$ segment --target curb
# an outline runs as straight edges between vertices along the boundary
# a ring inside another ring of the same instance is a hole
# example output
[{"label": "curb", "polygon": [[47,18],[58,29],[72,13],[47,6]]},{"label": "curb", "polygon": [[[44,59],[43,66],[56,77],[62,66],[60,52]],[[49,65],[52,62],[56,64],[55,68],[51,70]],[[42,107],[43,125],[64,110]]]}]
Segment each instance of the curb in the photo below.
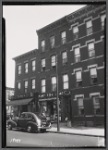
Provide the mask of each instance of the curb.
[{"label": "curb", "polygon": [[66,134],[75,135],[86,136],[97,137],[101,137],[105,138],[105,136],[103,135],[97,135],[85,134],[75,133],[63,132],[59,131],[61,132],[55,131],[49,131],[47,132],[55,133]]}]

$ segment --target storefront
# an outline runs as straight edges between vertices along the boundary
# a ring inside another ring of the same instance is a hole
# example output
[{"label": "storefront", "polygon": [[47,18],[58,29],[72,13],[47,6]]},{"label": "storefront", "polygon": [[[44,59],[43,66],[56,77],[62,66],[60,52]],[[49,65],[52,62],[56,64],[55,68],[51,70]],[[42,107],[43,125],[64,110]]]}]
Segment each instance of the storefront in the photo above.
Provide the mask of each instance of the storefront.
[{"label": "storefront", "polygon": [[13,108],[13,115],[16,116],[21,114],[19,113],[25,112],[29,112],[27,111],[32,112],[36,111],[35,110],[35,104],[33,100],[33,98],[27,98],[29,99],[24,99],[14,100],[7,103],[7,106],[12,106]]},{"label": "storefront", "polygon": [[49,98],[45,99],[39,99],[40,108],[40,112],[43,113],[48,117],[50,117],[51,120],[56,120],[57,116],[57,99],[55,98]]}]

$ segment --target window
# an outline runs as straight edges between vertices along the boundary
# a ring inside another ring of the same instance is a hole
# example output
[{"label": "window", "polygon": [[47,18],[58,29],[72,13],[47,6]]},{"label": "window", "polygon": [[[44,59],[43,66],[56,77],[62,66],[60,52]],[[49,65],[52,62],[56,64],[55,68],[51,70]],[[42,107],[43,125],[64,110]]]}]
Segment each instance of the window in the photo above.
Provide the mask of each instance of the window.
[{"label": "window", "polygon": [[88,44],[88,49],[89,57],[94,57],[95,56],[94,43],[92,42]]},{"label": "window", "polygon": [[81,48],[78,47],[74,48],[74,55],[75,61],[76,63],[80,61],[80,49]]},{"label": "window", "polygon": [[41,49],[43,53],[45,50],[45,40],[42,40],[41,43]]},{"label": "window", "polygon": [[66,31],[63,31],[61,34],[61,44],[65,44],[66,42]]},{"label": "window", "polygon": [[24,85],[25,89],[25,93],[27,93],[28,85],[28,81],[25,81]]},{"label": "window", "polygon": [[91,80],[91,84],[96,84],[97,82],[97,71],[96,67],[92,67],[94,68],[90,68],[90,72]]},{"label": "window", "polygon": [[62,52],[62,63],[64,66],[67,62],[67,52],[65,51],[66,52]]},{"label": "window", "polygon": [[21,89],[21,84],[22,83],[18,82],[18,89]]},{"label": "window", "polygon": [[101,17],[101,26],[103,30],[104,28],[106,16],[106,14],[102,14]]},{"label": "window", "polygon": [[78,87],[82,85],[82,71],[80,69],[79,71],[75,71],[76,79],[76,86]]},{"label": "window", "polygon": [[32,79],[32,89],[35,89],[35,79]]},{"label": "window", "polygon": [[34,59],[32,62],[32,71],[35,71],[36,67],[36,61]]},{"label": "window", "polygon": [[41,63],[42,70],[45,70],[46,64],[46,62],[44,58],[43,60],[42,58]]},{"label": "window", "polygon": [[51,66],[54,67],[56,66],[56,56],[54,55],[52,56],[51,57]]},{"label": "window", "polygon": [[100,113],[100,106],[99,95],[96,95],[92,96],[94,108],[94,113],[95,115]]},{"label": "window", "polygon": [[91,34],[93,31],[92,26],[92,22],[93,21],[89,20],[86,22],[87,34],[87,35]]},{"label": "window", "polygon": [[84,115],[84,108],[83,97],[77,97],[78,105],[79,116],[80,115]]},{"label": "window", "polygon": [[21,72],[21,65],[19,65],[18,68],[18,73],[20,76]]},{"label": "window", "polygon": [[51,48],[54,48],[55,44],[55,37],[53,36],[51,37],[50,38],[50,44]]},{"label": "window", "polygon": [[69,82],[68,75],[66,74],[64,75],[63,76],[63,89],[68,89],[69,87]]},{"label": "window", "polygon": [[78,26],[74,26],[73,29],[73,33],[74,39],[78,39],[78,35],[79,31]]},{"label": "window", "polygon": [[46,81],[47,80],[43,79],[41,81],[41,93],[45,93],[46,91]]},{"label": "window", "polygon": [[57,85],[56,81],[56,77],[52,77],[51,80],[52,87],[52,91],[56,91],[56,85]]},{"label": "window", "polygon": [[28,73],[28,63],[25,63],[25,73]]}]

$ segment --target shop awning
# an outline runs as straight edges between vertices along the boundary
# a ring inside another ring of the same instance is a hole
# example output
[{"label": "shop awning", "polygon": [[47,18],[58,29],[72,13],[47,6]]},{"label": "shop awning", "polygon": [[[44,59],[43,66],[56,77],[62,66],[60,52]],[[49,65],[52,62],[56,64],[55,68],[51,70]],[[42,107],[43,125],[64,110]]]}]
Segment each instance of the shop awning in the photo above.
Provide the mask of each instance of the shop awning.
[{"label": "shop awning", "polygon": [[49,98],[39,99],[39,101],[47,101],[56,100],[58,98],[54,97],[53,98]]},{"label": "shop awning", "polygon": [[24,99],[11,101],[6,103],[7,106],[12,105],[13,106],[14,105],[18,106],[16,105],[26,105],[32,101],[33,99],[34,98],[30,98],[28,99]]}]

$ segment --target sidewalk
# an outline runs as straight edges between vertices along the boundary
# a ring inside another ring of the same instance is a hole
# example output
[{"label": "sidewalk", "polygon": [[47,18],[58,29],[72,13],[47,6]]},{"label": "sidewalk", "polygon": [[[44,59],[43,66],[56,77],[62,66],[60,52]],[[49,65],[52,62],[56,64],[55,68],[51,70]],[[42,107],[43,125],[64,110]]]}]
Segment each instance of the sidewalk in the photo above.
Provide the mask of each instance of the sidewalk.
[{"label": "sidewalk", "polygon": [[[65,133],[70,134],[83,135],[88,136],[86,135],[90,136],[103,137],[105,136],[105,132],[104,128],[100,127],[95,128],[97,127],[78,127],[80,126],[76,127],[64,127],[66,126],[62,127],[64,126],[60,127],[60,129],[59,133],[62,133],[67,134]],[[57,126],[56,125],[52,125],[52,128],[47,131],[52,132],[53,132],[57,133],[58,131],[57,130]]]}]

